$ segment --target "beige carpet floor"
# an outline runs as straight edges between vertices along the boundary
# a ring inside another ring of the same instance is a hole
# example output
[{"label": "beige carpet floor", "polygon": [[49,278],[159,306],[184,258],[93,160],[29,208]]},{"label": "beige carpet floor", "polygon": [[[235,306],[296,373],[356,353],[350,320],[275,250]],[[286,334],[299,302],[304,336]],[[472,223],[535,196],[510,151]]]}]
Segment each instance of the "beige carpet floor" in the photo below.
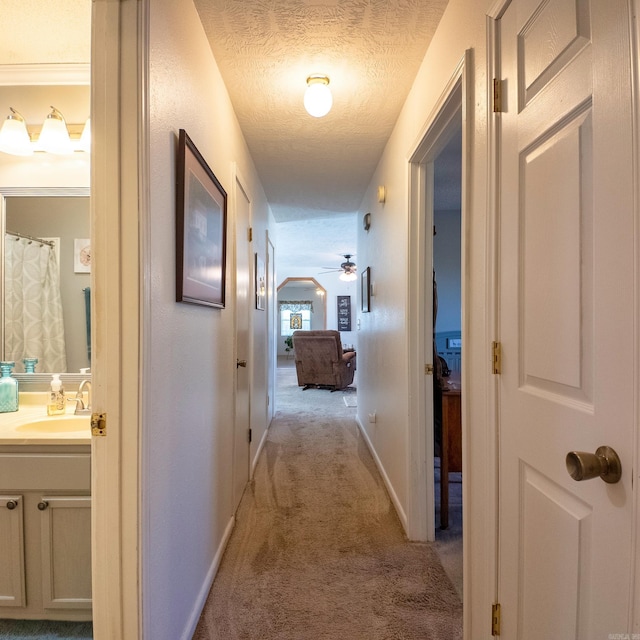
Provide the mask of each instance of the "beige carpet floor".
[{"label": "beige carpet floor", "polygon": [[295,383],[295,370],[280,368],[277,413],[254,476],[241,501],[235,527],[195,633],[194,640],[334,640],[450,640],[462,637],[462,605],[431,544],[408,543],[378,472],[354,420],[356,409],[345,405],[344,396],[356,393],[354,389],[334,393],[324,390],[300,390]]}]

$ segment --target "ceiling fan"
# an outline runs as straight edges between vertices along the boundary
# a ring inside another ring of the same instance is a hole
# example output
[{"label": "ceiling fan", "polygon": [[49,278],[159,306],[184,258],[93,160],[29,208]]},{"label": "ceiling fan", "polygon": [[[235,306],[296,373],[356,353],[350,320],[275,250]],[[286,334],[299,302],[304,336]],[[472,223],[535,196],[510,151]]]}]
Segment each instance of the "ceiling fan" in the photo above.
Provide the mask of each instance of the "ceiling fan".
[{"label": "ceiling fan", "polygon": [[344,281],[352,281],[356,279],[356,264],[351,261],[352,254],[344,254],[345,261],[340,264],[339,268],[322,267],[327,270],[319,273],[341,272],[339,278]]}]

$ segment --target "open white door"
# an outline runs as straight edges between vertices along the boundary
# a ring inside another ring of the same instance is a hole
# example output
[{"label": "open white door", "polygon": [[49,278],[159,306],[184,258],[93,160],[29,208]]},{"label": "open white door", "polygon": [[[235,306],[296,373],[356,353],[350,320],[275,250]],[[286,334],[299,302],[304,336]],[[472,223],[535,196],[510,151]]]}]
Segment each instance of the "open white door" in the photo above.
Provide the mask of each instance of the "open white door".
[{"label": "open white door", "polygon": [[[502,372],[499,379],[500,489],[499,599],[502,606],[501,638],[600,640],[628,633],[632,563],[634,434],[637,416],[634,406],[634,372],[637,368],[634,211],[630,13],[626,0],[512,0],[498,21],[499,67],[503,90],[500,156],[500,242],[499,331],[502,348]],[[576,450],[594,453],[602,444],[612,447],[622,459],[622,478],[612,485],[599,478],[577,482],[570,477],[565,464],[567,453]]]},{"label": "open white door", "polygon": [[250,223],[250,200],[237,173],[234,178],[236,241],[235,279],[236,339],[236,384],[234,444],[233,499],[234,509],[237,508],[249,478],[250,460],[250,365],[249,359],[251,351],[251,276],[250,245],[248,234]]}]

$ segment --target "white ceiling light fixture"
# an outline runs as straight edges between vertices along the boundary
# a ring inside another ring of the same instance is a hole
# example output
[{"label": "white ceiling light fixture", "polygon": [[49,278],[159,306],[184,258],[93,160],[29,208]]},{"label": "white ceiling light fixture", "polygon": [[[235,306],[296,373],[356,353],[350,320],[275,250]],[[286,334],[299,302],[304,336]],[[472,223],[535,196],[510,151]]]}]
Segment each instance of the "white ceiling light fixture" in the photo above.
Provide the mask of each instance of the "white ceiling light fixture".
[{"label": "white ceiling light fixture", "polygon": [[307,79],[307,87],[304,97],[304,107],[311,116],[319,118],[328,114],[331,109],[333,101],[331,91],[329,88],[329,79],[326,75],[318,74],[312,74]]},{"label": "white ceiling light fixture", "polygon": [[43,125],[38,142],[38,149],[54,154],[69,154],[73,152],[73,147],[70,138],[65,119],[59,110],[51,106],[52,111],[47,116]]},{"label": "white ceiling light fixture", "polygon": [[78,145],[78,150],[85,152],[90,152],[91,142],[91,131],[90,118],[88,118],[85,123],[82,132]]},{"label": "white ceiling light fixture", "polygon": [[346,272],[341,274],[340,273],[339,279],[346,282],[354,281],[358,278],[355,272]]},{"label": "white ceiling light fixture", "polygon": [[10,107],[11,112],[4,122],[0,131],[0,151],[12,155],[24,156],[31,155],[33,151],[25,120],[14,108]]}]

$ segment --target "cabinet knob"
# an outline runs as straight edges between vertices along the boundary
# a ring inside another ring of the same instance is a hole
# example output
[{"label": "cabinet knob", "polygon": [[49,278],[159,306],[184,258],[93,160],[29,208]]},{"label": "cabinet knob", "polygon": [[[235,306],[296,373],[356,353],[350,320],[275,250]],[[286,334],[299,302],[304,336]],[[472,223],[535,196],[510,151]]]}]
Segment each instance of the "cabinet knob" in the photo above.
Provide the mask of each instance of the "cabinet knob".
[{"label": "cabinet knob", "polygon": [[43,500],[44,501],[39,502],[37,506],[38,509],[42,511],[46,510],[48,508],[49,504],[48,502]]},{"label": "cabinet knob", "polygon": [[7,500],[6,507],[7,509],[12,510],[16,509],[18,505],[18,502],[15,500],[9,500],[8,502]]}]

